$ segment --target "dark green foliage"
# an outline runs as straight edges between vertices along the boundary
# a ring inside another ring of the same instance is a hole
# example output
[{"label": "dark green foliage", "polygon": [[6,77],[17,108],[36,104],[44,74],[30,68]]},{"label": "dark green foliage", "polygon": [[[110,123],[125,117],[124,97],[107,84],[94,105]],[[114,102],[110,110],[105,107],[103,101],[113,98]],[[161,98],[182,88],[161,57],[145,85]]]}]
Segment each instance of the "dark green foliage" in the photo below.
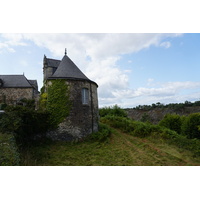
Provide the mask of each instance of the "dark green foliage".
[{"label": "dark green foliage", "polygon": [[55,127],[65,119],[69,114],[71,103],[69,99],[69,90],[68,86],[65,82],[65,80],[61,80],[57,79],[59,80],[51,80],[52,84],[52,85],[48,87],[47,109],[51,115],[51,124]]},{"label": "dark green foliage", "polygon": [[193,104],[193,106],[200,106],[200,101],[195,101]]},{"label": "dark green foliage", "polygon": [[99,113],[101,117],[103,117],[109,115],[114,116],[127,117],[127,115],[126,111],[121,108],[117,105],[115,105],[111,107],[106,107],[99,109]]},{"label": "dark green foliage", "polygon": [[151,135],[155,137],[163,137],[167,138],[170,136],[167,134],[173,132],[172,135],[174,132],[171,130],[167,129],[168,131],[167,133],[166,128],[163,128],[157,125],[153,125],[149,123],[145,123],[137,121],[134,121],[130,119],[122,117],[112,116],[107,116],[101,119],[102,122],[107,124],[114,128],[120,129],[122,131],[126,133],[128,133],[134,136],[140,137],[144,137],[151,136]]},{"label": "dark green foliage", "polygon": [[33,99],[29,99],[23,98],[25,99],[21,99],[20,102],[21,103],[22,103],[24,107],[26,107],[30,109],[35,109],[35,100]]},{"label": "dark green foliage", "polygon": [[195,113],[191,114],[187,117],[185,119],[182,126],[182,130],[183,134],[187,136],[189,138],[196,138],[200,139],[200,113]]},{"label": "dark green foliage", "polygon": [[159,123],[159,125],[175,131],[179,134],[181,134],[181,129],[182,121],[180,116],[175,114],[167,114]]},{"label": "dark green foliage", "polygon": [[150,114],[149,116],[146,112],[142,115],[141,120],[143,122],[150,122],[151,120]]},{"label": "dark green foliage", "polygon": [[108,126],[105,124],[100,123],[99,126],[99,131],[91,134],[89,137],[91,140],[97,141],[101,142],[107,140],[110,136],[112,132],[112,129]]},{"label": "dark green foliage", "polygon": [[0,166],[10,166],[19,165],[20,161],[20,157],[17,146],[16,145],[14,136],[11,134],[4,134],[0,133]]},{"label": "dark green foliage", "polygon": [[43,136],[50,127],[49,124],[49,114],[46,112],[32,110],[22,106],[18,106],[14,107],[10,106],[6,108],[6,113],[0,117],[0,132],[5,133],[14,133],[15,135],[16,140],[18,144],[24,146],[29,142],[31,142],[33,138],[37,135]]},{"label": "dark green foliage", "polygon": [[4,110],[6,108],[7,104],[3,103],[4,104],[0,104],[0,110]]}]

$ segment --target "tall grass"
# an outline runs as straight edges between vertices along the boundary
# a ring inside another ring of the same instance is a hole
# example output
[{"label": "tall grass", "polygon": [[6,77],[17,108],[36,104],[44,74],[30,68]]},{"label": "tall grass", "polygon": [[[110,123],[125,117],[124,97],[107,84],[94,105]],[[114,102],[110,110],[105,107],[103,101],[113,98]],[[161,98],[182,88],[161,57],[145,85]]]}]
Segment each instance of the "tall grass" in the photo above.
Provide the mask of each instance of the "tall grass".
[{"label": "tall grass", "polygon": [[123,132],[132,135],[136,137],[144,138],[145,137],[156,139],[164,139],[167,143],[172,144],[184,149],[189,150],[193,152],[194,156],[200,156],[200,141],[197,139],[188,139],[186,136],[178,134],[177,132],[169,129],[165,127],[157,125],[153,125],[149,123],[140,122],[138,121],[134,121],[130,119],[122,117],[108,115],[102,118],[101,117],[101,122],[109,125],[114,128],[118,129]]}]

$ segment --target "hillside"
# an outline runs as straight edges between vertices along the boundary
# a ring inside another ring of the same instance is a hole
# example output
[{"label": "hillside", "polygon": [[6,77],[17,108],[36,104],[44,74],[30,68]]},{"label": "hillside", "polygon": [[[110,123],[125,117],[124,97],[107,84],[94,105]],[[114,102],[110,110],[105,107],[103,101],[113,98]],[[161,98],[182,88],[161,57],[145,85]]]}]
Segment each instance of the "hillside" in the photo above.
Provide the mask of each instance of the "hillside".
[{"label": "hillside", "polygon": [[156,108],[148,110],[142,109],[125,109],[127,113],[129,118],[140,121],[142,120],[146,121],[150,121],[152,123],[156,124],[161,120],[163,119],[166,114],[177,114],[181,116],[186,115],[188,115],[192,113],[196,113],[200,112],[200,106],[195,106],[193,107],[184,107],[180,109],[167,108],[161,107],[163,108]]},{"label": "hillside", "polygon": [[194,157],[192,152],[167,143],[163,139],[143,138],[136,137],[122,132],[118,130],[114,129],[110,137],[106,141],[102,142],[96,142],[88,140],[89,141],[75,143],[59,142],[54,142],[50,141],[43,143],[37,144],[23,152],[22,165],[26,165],[51,166],[185,166],[190,165],[188,166],[200,165],[200,157]]}]

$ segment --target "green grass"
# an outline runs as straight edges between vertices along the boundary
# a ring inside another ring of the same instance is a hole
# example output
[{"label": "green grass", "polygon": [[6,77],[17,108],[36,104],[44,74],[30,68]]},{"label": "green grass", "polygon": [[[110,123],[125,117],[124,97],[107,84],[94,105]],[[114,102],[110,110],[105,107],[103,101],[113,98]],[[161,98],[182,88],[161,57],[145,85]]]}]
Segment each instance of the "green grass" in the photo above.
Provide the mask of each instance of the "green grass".
[{"label": "green grass", "polygon": [[30,148],[24,151],[22,155],[22,165],[28,165],[35,166],[33,165],[46,166],[185,166],[200,165],[200,157],[194,156],[193,152],[184,149],[176,146],[176,145],[167,143],[166,141],[161,138],[157,138],[149,137],[141,138],[128,134],[116,129],[113,129],[109,139],[99,142],[100,141],[89,140],[82,142],[75,143],[63,142],[55,142],[49,141],[38,143],[34,145]]}]

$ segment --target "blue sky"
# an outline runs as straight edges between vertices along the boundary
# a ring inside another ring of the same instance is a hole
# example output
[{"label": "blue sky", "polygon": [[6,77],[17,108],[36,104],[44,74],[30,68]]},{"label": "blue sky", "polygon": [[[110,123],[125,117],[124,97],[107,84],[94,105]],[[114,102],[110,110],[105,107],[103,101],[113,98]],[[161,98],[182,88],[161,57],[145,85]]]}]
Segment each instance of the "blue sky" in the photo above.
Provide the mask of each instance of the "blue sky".
[{"label": "blue sky", "polygon": [[42,86],[43,77],[42,66],[44,53],[49,58],[62,59],[65,47],[67,47],[68,55],[87,76],[98,84],[99,103],[100,107],[117,104],[123,107],[133,107],[139,105],[150,104],[160,102],[165,104],[183,102],[187,100],[192,101],[200,100],[200,81],[199,77],[200,71],[200,34],[195,33],[183,34],[166,34],[162,33],[156,34],[137,34],[119,34],[115,33],[111,34],[61,34],[57,33],[53,34],[0,34],[0,74],[24,74],[29,79],[37,79],[40,89]]}]

